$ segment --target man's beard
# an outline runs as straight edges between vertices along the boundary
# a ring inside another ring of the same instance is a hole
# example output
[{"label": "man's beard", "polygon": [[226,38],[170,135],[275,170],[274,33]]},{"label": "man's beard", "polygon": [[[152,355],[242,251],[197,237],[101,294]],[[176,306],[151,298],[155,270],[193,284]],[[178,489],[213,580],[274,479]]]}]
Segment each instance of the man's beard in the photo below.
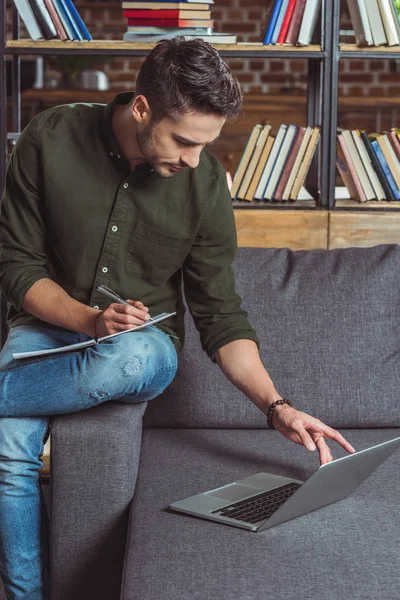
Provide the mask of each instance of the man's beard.
[{"label": "man's beard", "polygon": [[141,152],[144,157],[154,170],[159,176],[165,178],[169,178],[175,174],[169,170],[168,170],[166,166],[164,167],[158,162],[156,150],[154,141],[153,132],[153,127],[150,123],[146,128],[139,132],[137,132],[137,143],[139,148]]}]

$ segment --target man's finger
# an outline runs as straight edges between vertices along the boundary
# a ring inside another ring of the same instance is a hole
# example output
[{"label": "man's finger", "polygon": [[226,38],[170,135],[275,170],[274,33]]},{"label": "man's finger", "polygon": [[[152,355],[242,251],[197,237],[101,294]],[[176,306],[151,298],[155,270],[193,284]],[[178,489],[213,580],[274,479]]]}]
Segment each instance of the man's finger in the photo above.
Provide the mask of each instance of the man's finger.
[{"label": "man's finger", "polygon": [[310,451],[315,451],[316,447],[311,437],[308,433],[304,427],[302,423],[300,423],[298,427],[292,427],[295,429],[301,440],[301,443]]},{"label": "man's finger", "polygon": [[356,451],[352,445],[336,430],[322,423],[320,425],[322,431],[325,436],[335,441],[343,447],[347,451],[350,453],[355,453]]},{"label": "man's finger", "polygon": [[331,462],[332,459],[332,455],[330,449],[326,443],[325,439],[323,437],[319,437],[316,441],[316,445],[318,449],[320,457],[320,464],[322,465]]}]

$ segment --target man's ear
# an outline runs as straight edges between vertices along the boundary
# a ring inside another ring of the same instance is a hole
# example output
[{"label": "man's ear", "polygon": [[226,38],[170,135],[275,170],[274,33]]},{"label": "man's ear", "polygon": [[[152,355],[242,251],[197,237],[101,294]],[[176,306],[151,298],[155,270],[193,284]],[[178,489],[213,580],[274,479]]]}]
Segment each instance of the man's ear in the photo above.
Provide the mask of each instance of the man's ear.
[{"label": "man's ear", "polygon": [[144,95],[139,95],[134,98],[132,102],[132,113],[134,118],[138,123],[142,124],[146,124],[151,122],[152,115],[150,107],[148,101]]}]

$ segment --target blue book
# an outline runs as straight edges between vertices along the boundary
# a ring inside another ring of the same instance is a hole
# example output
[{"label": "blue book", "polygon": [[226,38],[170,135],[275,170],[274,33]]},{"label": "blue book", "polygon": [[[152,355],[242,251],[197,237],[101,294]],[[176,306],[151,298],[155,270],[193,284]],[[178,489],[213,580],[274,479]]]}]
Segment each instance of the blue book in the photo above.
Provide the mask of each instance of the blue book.
[{"label": "blue book", "polygon": [[60,4],[62,8],[65,16],[73,32],[74,36],[74,38],[80,41],[83,41],[83,36],[80,31],[72,15],[66,2],[66,0],[58,0],[59,6]]},{"label": "blue book", "polygon": [[389,186],[395,199],[396,200],[400,200],[400,190],[397,186],[390,169],[385,157],[381,149],[377,140],[372,140],[371,143],[373,149],[380,164],[386,178]]},{"label": "blue book", "polygon": [[277,43],[278,39],[283,23],[284,18],[286,14],[289,3],[289,0],[283,0],[281,8],[277,19],[272,38],[272,42],[270,42],[274,45]]},{"label": "blue book", "polygon": [[77,39],[70,25],[69,19],[67,19],[67,15],[66,15],[62,5],[61,4],[60,0],[52,0],[53,4],[58,15],[60,19],[68,37],[71,41]]},{"label": "blue book", "polygon": [[74,18],[77,25],[84,38],[88,41],[92,41],[92,37],[91,35],[86,27],[84,22],[80,16],[72,0],[65,0],[65,2],[71,13],[73,18]]},{"label": "blue book", "polygon": [[267,31],[264,38],[263,44],[267,45],[271,43],[272,38],[282,4],[284,0],[276,0],[272,12],[270,20],[268,26]]}]

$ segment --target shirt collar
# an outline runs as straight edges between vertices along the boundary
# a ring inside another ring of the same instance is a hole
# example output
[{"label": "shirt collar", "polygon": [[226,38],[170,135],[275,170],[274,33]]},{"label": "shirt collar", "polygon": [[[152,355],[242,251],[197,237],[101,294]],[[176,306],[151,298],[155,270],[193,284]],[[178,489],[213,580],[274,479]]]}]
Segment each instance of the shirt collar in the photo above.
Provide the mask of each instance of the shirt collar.
[{"label": "shirt collar", "polygon": [[112,116],[115,106],[127,104],[131,101],[135,93],[134,91],[128,91],[117,94],[110,103],[104,106],[101,114],[100,125],[101,133],[105,147],[110,156],[118,158],[122,158],[120,155],[120,150],[112,128]]}]

